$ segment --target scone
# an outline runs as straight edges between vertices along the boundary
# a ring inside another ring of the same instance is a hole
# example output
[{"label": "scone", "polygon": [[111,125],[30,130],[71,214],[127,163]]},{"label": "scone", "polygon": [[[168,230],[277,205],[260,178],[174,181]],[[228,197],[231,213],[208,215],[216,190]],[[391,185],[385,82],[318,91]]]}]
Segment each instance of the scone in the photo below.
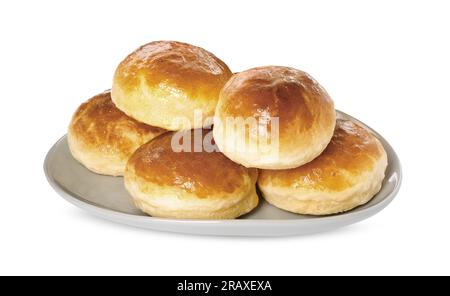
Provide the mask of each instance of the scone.
[{"label": "scone", "polygon": [[350,210],[366,203],[380,190],[388,163],[386,153],[382,145],[377,138],[364,128],[351,121],[338,119],[334,136],[323,154],[309,163],[297,168],[286,170],[260,170],[258,185],[265,199],[271,204],[282,209],[299,214],[322,215],[334,214]]},{"label": "scone", "polygon": [[174,131],[205,127],[211,125],[220,90],[232,75],[227,65],[211,53],[199,47],[184,43],[172,41],[157,41],[144,45],[129,55],[118,67],[115,73],[112,90],[112,99],[118,108],[133,118],[150,125]]},{"label": "scone", "polygon": [[123,175],[128,159],[136,149],[145,143],[164,132],[165,130],[147,125],[139,122],[131,118],[115,107],[111,99],[110,92],[107,91],[92,98],[79,107],[73,116],[68,131],[68,144],[73,157],[90,170],[96,173],[105,175],[118,176]]},{"label": "scone", "polygon": [[241,72],[234,75],[221,91],[214,120],[214,138],[220,150],[228,157],[234,161],[247,167],[266,169],[285,169],[298,167],[314,159],[325,149],[332,137],[335,125],[336,116],[333,102],[325,90],[310,76],[305,72],[292,68],[276,66],[256,68]]},{"label": "scone", "polygon": [[188,148],[182,151],[175,147],[178,140],[174,141],[181,132],[176,133],[170,132],[157,137],[137,150],[130,159],[127,165],[125,173],[125,187],[132,196],[137,207],[147,214],[157,217],[192,219],[233,219],[249,212],[258,205],[258,197],[256,191],[257,169],[248,169],[231,161],[215,149],[207,151],[201,147],[203,141],[208,141],[207,130],[197,130],[200,134],[200,140],[196,142],[193,131],[184,131],[185,139],[189,139]]}]

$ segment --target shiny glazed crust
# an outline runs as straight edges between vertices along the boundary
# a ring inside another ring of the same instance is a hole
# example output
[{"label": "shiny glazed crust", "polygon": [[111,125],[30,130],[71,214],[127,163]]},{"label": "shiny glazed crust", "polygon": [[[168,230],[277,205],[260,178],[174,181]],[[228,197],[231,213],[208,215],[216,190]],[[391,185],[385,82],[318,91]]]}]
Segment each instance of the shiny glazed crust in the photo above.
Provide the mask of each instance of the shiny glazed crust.
[{"label": "shiny glazed crust", "polygon": [[72,117],[68,132],[68,139],[69,147],[73,157],[93,172],[106,175],[118,176],[123,175],[126,163],[128,159],[136,149],[148,141],[166,131],[139,122],[131,118],[115,107],[111,100],[110,92],[107,91],[92,98],[80,106]]},{"label": "shiny glazed crust", "polygon": [[211,53],[199,47],[184,43],[172,41],[157,41],[144,45],[129,55],[118,67],[115,73],[112,91],[112,98],[117,107],[130,116],[142,122],[170,130],[185,130],[193,128],[201,128],[211,124],[213,119],[195,122],[195,110],[200,110],[203,119],[213,116],[221,88],[228,80],[232,74],[227,65]]},{"label": "shiny glazed crust", "polygon": [[[294,168],[309,162],[320,154],[325,148],[332,137],[336,118],[333,102],[325,90],[310,76],[306,73],[292,68],[275,66],[255,68],[235,74],[221,91],[214,122],[214,137],[220,150],[232,160],[247,167],[254,167],[264,169],[281,169]],[[227,122],[228,118],[256,119],[258,123],[258,128],[244,130],[237,125],[233,128]],[[276,130],[272,129],[271,118],[279,118],[279,137],[278,146],[271,142],[271,132]],[[237,141],[243,137],[246,141],[245,149],[235,149]],[[250,145],[259,142],[257,149],[252,149]]]},{"label": "shiny glazed crust", "polygon": [[[219,152],[175,152],[172,148],[172,140],[175,133],[166,133],[145,144],[135,152],[128,162],[125,174],[125,186],[133,197],[137,207],[152,216],[162,217],[196,219],[232,219],[247,213],[256,207],[258,203],[258,198],[256,191],[257,170],[249,169],[234,163]],[[191,147],[194,147],[194,133],[186,130],[187,137],[191,138]],[[208,133],[208,130],[196,130],[201,133],[200,139],[204,140]]]},{"label": "shiny glazed crust", "polygon": [[334,136],[323,154],[309,163],[297,168],[285,170],[260,170],[258,185],[265,199],[270,203],[285,210],[301,214],[322,215],[332,214],[347,211],[366,203],[380,190],[387,165],[387,155],[381,143],[368,131],[352,121],[338,119]]}]

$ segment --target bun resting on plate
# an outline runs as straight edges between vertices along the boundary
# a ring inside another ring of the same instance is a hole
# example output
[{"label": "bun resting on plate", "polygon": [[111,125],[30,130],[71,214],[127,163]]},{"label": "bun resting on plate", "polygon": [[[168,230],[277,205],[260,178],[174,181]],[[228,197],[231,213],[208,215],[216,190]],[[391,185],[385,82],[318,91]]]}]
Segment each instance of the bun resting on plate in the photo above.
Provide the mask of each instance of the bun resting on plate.
[{"label": "bun resting on plate", "polygon": [[[183,131],[184,136],[189,147],[180,152],[177,147],[174,151],[172,142],[174,138],[181,134],[172,132],[161,135],[138,149],[129,160],[125,174],[125,186],[134,199],[136,206],[144,212],[152,216],[159,217],[191,219],[230,219],[238,217],[249,212],[257,206],[258,200],[256,189],[257,169],[248,169],[231,161],[220,152],[208,152],[204,149],[200,152],[195,152],[195,140],[194,131]],[[207,130],[197,130],[200,134],[200,141],[208,141]],[[217,150],[213,142],[209,141],[213,149]]]},{"label": "bun resting on plate", "polygon": [[165,130],[147,125],[139,122],[131,118],[115,107],[111,99],[110,92],[107,91],[92,98],[80,106],[73,116],[69,126],[68,135],[68,144],[73,157],[90,170],[96,173],[114,176],[122,176],[128,159],[137,148],[161,133],[165,132]]},{"label": "bun resting on plate", "polygon": [[214,121],[214,137],[220,150],[232,160],[245,166],[266,169],[285,169],[298,167],[316,158],[325,148],[331,139],[334,130],[336,117],[333,102],[325,90],[310,76],[305,72],[292,68],[276,66],[255,68],[235,74],[227,83],[221,91]]},{"label": "bun resting on plate", "polygon": [[211,125],[220,90],[232,75],[227,65],[214,55],[204,49],[189,44],[172,41],[156,41],[142,46],[128,56],[118,67],[115,73],[112,91],[112,98],[117,107],[130,116],[144,123],[174,131],[205,127]]},{"label": "bun resting on plate", "polygon": [[258,182],[259,187],[265,199],[274,206],[294,213],[316,215],[325,215],[338,213],[350,210],[366,203],[380,190],[387,165],[387,155],[382,145],[377,138],[364,128],[351,121],[338,119],[336,130],[330,143],[322,155],[307,164],[297,168],[285,170],[261,170]]}]

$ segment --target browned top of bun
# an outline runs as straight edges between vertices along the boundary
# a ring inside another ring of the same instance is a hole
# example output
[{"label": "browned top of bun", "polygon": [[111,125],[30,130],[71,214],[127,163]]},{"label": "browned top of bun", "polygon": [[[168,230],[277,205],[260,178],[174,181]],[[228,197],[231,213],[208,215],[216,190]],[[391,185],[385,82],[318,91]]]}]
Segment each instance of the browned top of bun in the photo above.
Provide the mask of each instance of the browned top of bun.
[{"label": "browned top of bun", "polygon": [[[194,142],[194,134],[190,132],[192,152],[174,152],[171,145],[172,137],[175,134],[171,132],[162,135],[154,139],[137,150],[130,159],[127,166],[127,170],[132,167],[136,176],[149,182],[163,186],[168,186],[177,187],[188,192],[192,193],[201,198],[213,197],[217,193],[233,193],[244,185],[245,177],[249,177],[255,184],[257,176],[257,169],[248,169],[231,161],[219,152],[193,152]],[[209,131],[203,129],[203,140]]]},{"label": "browned top of bun", "polygon": [[273,186],[291,187],[294,188],[298,187],[315,190],[326,191],[341,191],[353,186],[360,175],[367,171],[371,171],[376,163],[385,152],[383,147],[376,137],[364,128],[351,121],[338,119],[334,135],[330,143],[326,149],[319,157],[308,163],[297,168],[285,170],[261,170],[258,182],[262,184],[268,184],[270,181]]},{"label": "browned top of bun", "polygon": [[147,125],[139,122],[130,117],[115,107],[111,99],[111,93],[107,91],[90,99],[79,107],[73,116],[69,128],[69,132],[86,146],[105,153],[117,153],[127,155],[131,155],[137,147],[136,146],[144,143],[154,137],[166,131],[165,130]]},{"label": "browned top of bun", "polygon": [[159,87],[161,83],[184,91],[190,99],[194,99],[198,97],[202,97],[208,96],[217,100],[220,90],[232,74],[227,65],[211,53],[202,48],[185,43],[173,41],[155,41],[142,46],[132,53],[118,66],[115,76],[115,83],[119,84],[125,91],[138,87],[141,83],[143,79],[148,87]]},{"label": "browned top of bun", "polygon": [[329,125],[330,118],[334,123],[335,114],[333,102],[325,90],[310,76],[304,72],[293,68],[277,66],[269,66],[255,68],[235,74],[224,87],[220,95],[220,116],[241,117],[253,117],[257,119],[272,117],[279,117],[281,138],[291,138],[306,133],[312,128],[319,130],[325,125]]}]

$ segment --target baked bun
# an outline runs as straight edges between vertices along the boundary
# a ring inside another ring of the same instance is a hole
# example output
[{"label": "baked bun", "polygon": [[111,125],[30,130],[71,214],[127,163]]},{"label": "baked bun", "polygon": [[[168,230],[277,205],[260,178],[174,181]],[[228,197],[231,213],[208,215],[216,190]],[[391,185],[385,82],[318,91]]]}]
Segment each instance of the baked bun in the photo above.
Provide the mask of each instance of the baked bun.
[{"label": "baked bun", "polygon": [[294,213],[316,215],[324,215],[344,212],[366,203],[380,190],[387,165],[387,155],[382,145],[377,138],[364,128],[351,121],[338,119],[334,135],[330,143],[322,155],[305,165],[298,168],[286,170],[261,170],[258,183],[265,199],[274,206]]},{"label": "baked bun", "polygon": [[[176,152],[172,148],[171,142],[174,135],[182,133],[191,141],[188,148],[194,148],[194,137],[190,130],[176,133],[165,133],[139,148],[129,160],[125,173],[125,186],[134,199],[136,206],[144,212],[152,216],[172,218],[199,219],[232,219],[247,213],[256,207],[258,203],[258,198],[256,190],[257,169],[249,169],[234,163],[219,152],[192,152],[185,151]],[[206,130],[196,130],[202,134],[200,140],[208,139],[205,135]]]},{"label": "baked bun", "polygon": [[[275,66],[255,68],[235,74],[227,83],[221,91],[214,121],[214,138],[220,150],[232,160],[245,166],[266,169],[284,169],[297,167],[311,161],[323,151],[332,137],[336,118],[333,102],[325,90],[310,76],[306,73],[292,68]],[[245,128],[242,128],[242,119],[245,123]],[[235,120],[234,124],[230,124],[230,119]],[[278,129],[275,123],[278,117]]]},{"label": "baked bun", "polygon": [[152,127],[132,119],[116,108],[111,99],[110,92],[107,91],[92,98],[80,106],[74,114],[69,127],[68,134],[68,143],[73,157],[90,170],[96,173],[107,175],[118,176],[123,175],[127,160],[137,148],[161,133],[165,132],[163,129]]},{"label": "baked bun", "polygon": [[[118,67],[115,73],[112,90],[112,98],[117,107],[130,116],[149,125],[156,126],[169,130],[185,130],[193,128],[200,128],[211,125],[220,90],[232,75],[227,65],[211,53],[199,47],[184,43],[171,41],[157,41],[142,46],[127,57]],[[209,121],[205,119],[211,117]],[[196,116],[200,119],[195,120]]]}]

